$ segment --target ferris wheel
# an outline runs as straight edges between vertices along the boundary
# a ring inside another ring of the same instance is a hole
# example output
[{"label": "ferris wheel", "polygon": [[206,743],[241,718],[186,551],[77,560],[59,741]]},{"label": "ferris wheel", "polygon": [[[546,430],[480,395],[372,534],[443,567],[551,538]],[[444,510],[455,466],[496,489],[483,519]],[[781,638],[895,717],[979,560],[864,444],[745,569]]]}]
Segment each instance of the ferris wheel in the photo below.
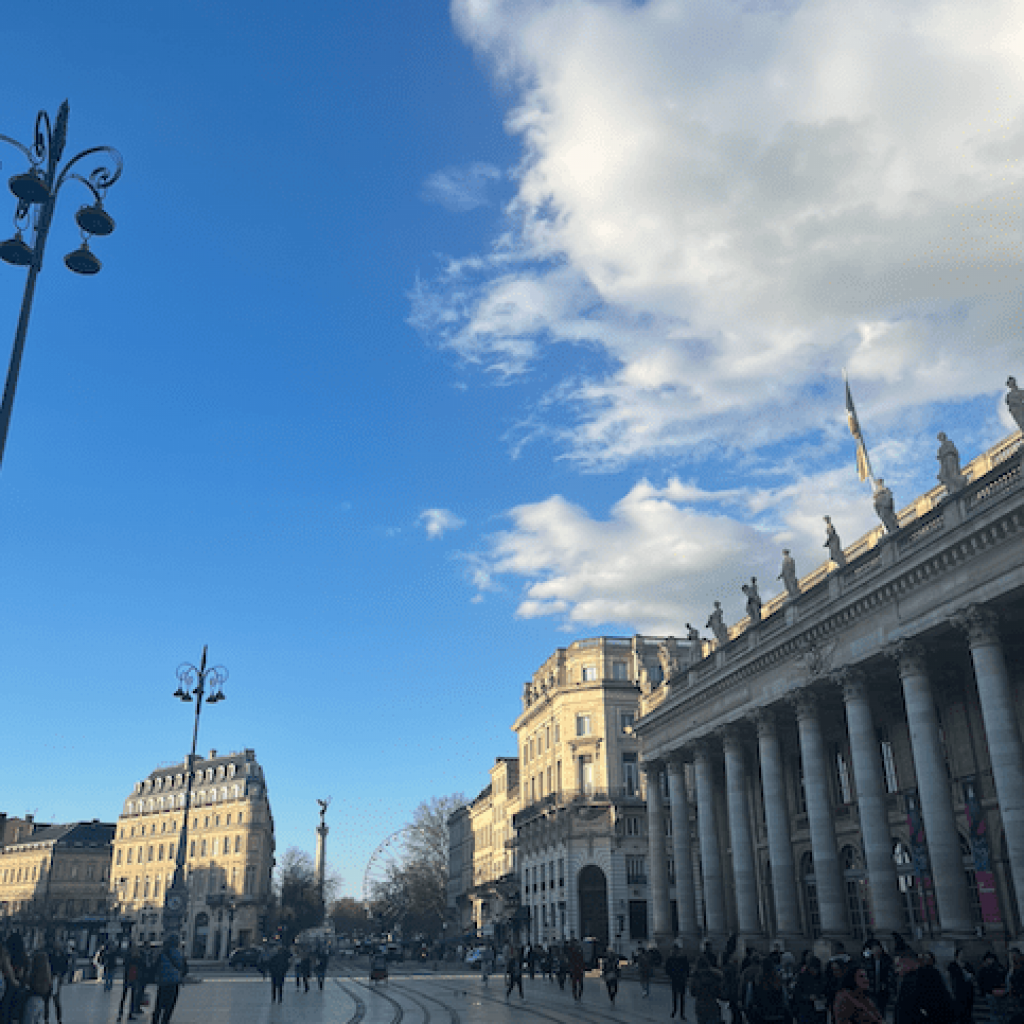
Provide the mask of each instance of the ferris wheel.
[{"label": "ferris wheel", "polygon": [[410,841],[415,830],[409,827],[404,827],[385,838],[376,848],[369,859],[364,874],[362,888],[362,900],[367,906],[373,902],[375,892],[386,883],[393,873],[406,865],[412,853]]}]

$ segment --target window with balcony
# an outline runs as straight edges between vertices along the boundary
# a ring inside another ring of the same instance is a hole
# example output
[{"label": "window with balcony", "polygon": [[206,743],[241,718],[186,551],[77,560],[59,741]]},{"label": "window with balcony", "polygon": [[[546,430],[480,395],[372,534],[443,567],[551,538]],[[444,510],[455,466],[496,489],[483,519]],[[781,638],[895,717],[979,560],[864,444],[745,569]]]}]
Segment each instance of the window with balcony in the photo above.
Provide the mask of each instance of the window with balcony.
[{"label": "window with balcony", "polygon": [[635,722],[635,711],[622,711],[620,714],[620,732],[626,735],[630,733]]}]

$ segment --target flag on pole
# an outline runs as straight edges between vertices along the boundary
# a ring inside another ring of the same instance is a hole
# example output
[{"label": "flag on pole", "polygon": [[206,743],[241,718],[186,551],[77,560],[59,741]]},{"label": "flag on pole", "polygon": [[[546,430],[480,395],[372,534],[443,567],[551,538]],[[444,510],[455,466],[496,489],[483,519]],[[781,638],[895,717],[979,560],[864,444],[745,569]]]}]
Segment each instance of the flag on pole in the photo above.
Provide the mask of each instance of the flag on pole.
[{"label": "flag on pole", "polygon": [[863,481],[873,477],[864,440],[861,431],[848,381],[844,372],[845,394],[848,422],[851,433],[857,444],[856,451],[856,461],[859,479]]}]

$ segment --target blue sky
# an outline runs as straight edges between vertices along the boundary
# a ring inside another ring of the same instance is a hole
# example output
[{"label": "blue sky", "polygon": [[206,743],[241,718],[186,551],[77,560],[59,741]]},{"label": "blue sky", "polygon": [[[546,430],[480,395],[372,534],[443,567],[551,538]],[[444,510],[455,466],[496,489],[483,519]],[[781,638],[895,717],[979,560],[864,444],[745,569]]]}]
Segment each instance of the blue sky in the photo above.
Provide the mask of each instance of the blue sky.
[{"label": "blue sky", "polygon": [[[107,143],[124,153],[125,174],[106,199],[118,230],[92,244],[105,269],[91,280],[66,273],[60,257],[78,244],[72,214],[87,196],[71,182],[62,193],[37,296],[0,484],[0,672],[10,713],[0,809],[55,820],[116,817],[132,782],[188,750],[190,712],[171,698],[178,662],[209,656],[229,669],[228,700],[203,714],[201,749],[255,748],[268,773],[280,847],[312,847],[318,797],[332,796],[330,859],[354,895],[371,852],[425,798],[481,788],[494,757],[510,753],[522,684],[555,648],[585,635],[682,632],[721,599],[731,622],[744,614],[739,584],[755,573],[773,595],[782,546],[792,548],[802,575],[821,562],[825,512],[849,544],[875,522],[844,420],[841,368],[847,367],[875,466],[904,504],[935,483],[936,431],[948,431],[967,461],[1012,429],[1001,402],[1007,374],[1021,375],[1021,210],[1024,104],[1015,4],[991,0],[969,9],[899,0],[757,5],[706,0],[457,0],[445,3],[182,3],[171,5],[49,3],[28,8],[7,51],[0,131],[28,142],[37,110],[72,102],[68,153]],[[25,272],[0,266],[0,316],[12,338]],[[3,146],[3,175],[24,169],[18,151]]]}]

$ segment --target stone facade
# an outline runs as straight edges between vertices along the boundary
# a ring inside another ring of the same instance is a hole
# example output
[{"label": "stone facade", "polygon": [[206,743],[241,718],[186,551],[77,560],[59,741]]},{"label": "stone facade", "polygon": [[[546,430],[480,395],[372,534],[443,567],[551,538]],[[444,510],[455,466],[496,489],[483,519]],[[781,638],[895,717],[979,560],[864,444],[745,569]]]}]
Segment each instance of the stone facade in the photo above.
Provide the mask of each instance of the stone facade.
[{"label": "stone facade", "polygon": [[110,914],[109,881],[114,825],[95,821],[61,825],[39,825],[29,819],[4,819],[10,839],[0,850],[0,924],[14,926],[24,933],[29,946],[40,944],[48,937],[61,941],[73,940],[80,950],[90,951],[105,931]]},{"label": "stone facade", "polygon": [[[189,894],[184,932],[186,954],[193,958],[224,959],[231,949],[260,942],[271,891],[271,874],[274,862],[274,828],[265,779],[252,749],[220,756],[214,751],[195,760],[185,865]],[[137,783],[126,800],[114,840],[111,891],[120,913],[134,921],[137,940],[162,941],[162,912],[165,889],[172,883],[177,841],[182,825],[188,760],[156,769],[145,779]]]},{"label": "stone facade", "polygon": [[491,783],[468,807],[472,844],[472,884],[469,891],[472,926],[478,936],[489,939],[499,946],[512,937],[519,924],[519,883],[515,868],[513,819],[520,806],[519,763],[516,757],[499,757],[490,771]]},{"label": "stone facade", "polygon": [[[695,865],[676,887],[652,870],[655,938],[667,944],[675,934],[692,947],[703,937],[719,940],[736,931],[748,945],[857,945],[868,933],[921,935],[939,952],[961,943],[1002,944],[1020,935],[1024,908],[1024,753],[1022,738],[1024,659],[1024,500],[1019,433],[965,467],[966,485],[951,492],[939,486],[902,511],[894,534],[877,529],[845,550],[845,566],[830,562],[799,582],[799,593],[765,603],[760,621],[736,623],[725,638],[643,697],[636,729],[650,776],[668,776],[668,797],[656,811],[673,822],[671,843],[651,829],[650,858]],[[671,926],[671,899],[675,898],[678,926]]]},{"label": "stone facade", "polygon": [[[659,646],[665,659],[666,642],[637,636],[631,639],[605,637],[579,641],[555,652],[535,674],[524,690],[523,711],[513,726],[518,738],[522,810],[514,816],[522,905],[528,912],[528,942],[545,944],[593,936],[627,953],[645,943],[650,933],[650,868],[671,874],[674,866],[666,859],[649,866],[647,788],[640,772],[639,742],[633,731],[642,689],[660,690]],[[663,817],[651,825],[664,837],[671,823]],[[674,664],[675,641],[668,641],[672,654],[665,664]]]}]

